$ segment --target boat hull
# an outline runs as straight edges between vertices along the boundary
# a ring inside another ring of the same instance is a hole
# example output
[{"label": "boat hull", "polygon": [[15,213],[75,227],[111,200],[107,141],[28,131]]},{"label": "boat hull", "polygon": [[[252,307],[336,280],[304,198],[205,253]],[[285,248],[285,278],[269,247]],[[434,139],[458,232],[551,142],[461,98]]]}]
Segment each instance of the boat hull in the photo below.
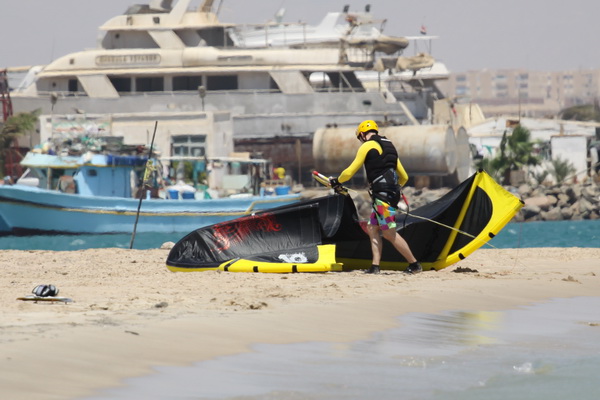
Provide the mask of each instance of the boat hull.
[{"label": "boat hull", "polygon": [[[0,234],[72,234],[85,233],[89,234],[128,233],[133,232],[140,200],[131,198],[97,197],[82,196],[57,192],[26,186],[16,185],[12,186],[0,186]],[[226,221],[258,211],[300,201],[301,195],[292,195],[214,199],[198,200],[173,200],[151,199],[142,201],[136,228],[136,232],[158,232],[162,233],[189,232],[204,226]]]}]

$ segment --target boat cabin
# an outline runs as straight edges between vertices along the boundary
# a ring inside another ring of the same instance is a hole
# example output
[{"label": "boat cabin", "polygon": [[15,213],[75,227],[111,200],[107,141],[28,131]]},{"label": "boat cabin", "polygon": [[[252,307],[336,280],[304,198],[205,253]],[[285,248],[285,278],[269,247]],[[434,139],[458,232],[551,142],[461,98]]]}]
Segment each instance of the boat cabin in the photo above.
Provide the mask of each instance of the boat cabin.
[{"label": "boat cabin", "polygon": [[143,173],[147,158],[135,156],[121,156],[94,154],[88,154],[81,156],[62,156],[50,154],[44,154],[29,152],[21,163],[27,169],[17,183],[52,190],[86,196],[97,196],[130,198],[135,191],[141,173]]}]

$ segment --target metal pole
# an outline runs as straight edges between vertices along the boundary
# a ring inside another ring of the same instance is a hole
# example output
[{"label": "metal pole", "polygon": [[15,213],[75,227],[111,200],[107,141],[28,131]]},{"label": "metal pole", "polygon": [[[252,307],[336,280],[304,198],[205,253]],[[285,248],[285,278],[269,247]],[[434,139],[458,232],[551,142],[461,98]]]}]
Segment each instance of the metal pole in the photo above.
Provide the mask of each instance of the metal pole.
[{"label": "metal pole", "polygon": [[297,138],[299,139],[296,139],[295,147],[298,165],[298,174],[297,181],[299,184],[302,183],[301,166],[302,168],[302,146],[301,139]]},{"label": "metal pole", "polygon": [[[143,199],[145,196],[145,188],[146,184],[143,178],[142,187],[144,189],[144,193],[141,194],[138,205],[136,217],[129,248],[132,249],[136,233],[139,216],[142,203]],[[153,145],[157,128],[158,121],[155,121],[154,131],[153,134],[149,153],[147,162],[144,170],[144,179],[146,174],[146,170],[148,165],[148,163],[151,159],[153,151]]]}]

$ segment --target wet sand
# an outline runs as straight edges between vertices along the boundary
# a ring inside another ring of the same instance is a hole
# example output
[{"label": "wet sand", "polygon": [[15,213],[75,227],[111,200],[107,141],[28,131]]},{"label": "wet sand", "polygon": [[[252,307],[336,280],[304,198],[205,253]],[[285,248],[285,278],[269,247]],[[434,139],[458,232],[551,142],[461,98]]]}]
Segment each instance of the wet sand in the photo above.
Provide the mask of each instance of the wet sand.
[{"label": "wet sand", "polygon": [[[501,310],[557,297],[600,296],[600,248],[545,248],[541,249],[481,249],[459,263],[437,272],[431,271],[413,276],[395,272],[367,275],[359,271],[321,274],[261,274],[210,272],[172,273],[164,267],[168,250],[97,249],[68,252],[4,250],[0,252],[0,308],[0,386],[3,396],[12,399],[67,399],[93,395],[99,389],[120,385],[124,378],[148,374],[154,365],[188,365],[194,362],[247,351],[252,343],[289,343],[305,341],[352,341],[365,338],[370,333],[398,325],[396,317],[408,312],[437,312],[445,310]],[[60,290],[59,295],[74,299],[70,304],[31,303],[15,299],[30,293],[37,284],[55,284]]]}]

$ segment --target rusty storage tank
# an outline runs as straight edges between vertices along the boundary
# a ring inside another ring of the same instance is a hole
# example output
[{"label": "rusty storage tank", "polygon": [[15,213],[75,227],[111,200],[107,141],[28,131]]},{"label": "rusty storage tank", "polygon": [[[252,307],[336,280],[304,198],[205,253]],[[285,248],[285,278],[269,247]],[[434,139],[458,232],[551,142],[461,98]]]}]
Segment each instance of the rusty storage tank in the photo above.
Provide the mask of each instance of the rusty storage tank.
[{"label": "rusty storage tank", "polygon": [[[379,134],[390,139],[397,149],[401,162],[410,176],[420,175],[439,176],[446,176],[454,174],[459,164],[458,157],[463,157],[463,153],[469,154],[468,141],[465,149],[457,149],[457,142],[455,134],[451,127],[444,125],[412,125],[408,126],[402,126],[380,127]],[[321,128],[315,132],[313,140],[313,153],[316,169],[325,174],[338,174],[352,162],[361,143],[356,138],[355,127],[335,127],[331,128]],[[461,147],[465,146],[461,139]]]}]

